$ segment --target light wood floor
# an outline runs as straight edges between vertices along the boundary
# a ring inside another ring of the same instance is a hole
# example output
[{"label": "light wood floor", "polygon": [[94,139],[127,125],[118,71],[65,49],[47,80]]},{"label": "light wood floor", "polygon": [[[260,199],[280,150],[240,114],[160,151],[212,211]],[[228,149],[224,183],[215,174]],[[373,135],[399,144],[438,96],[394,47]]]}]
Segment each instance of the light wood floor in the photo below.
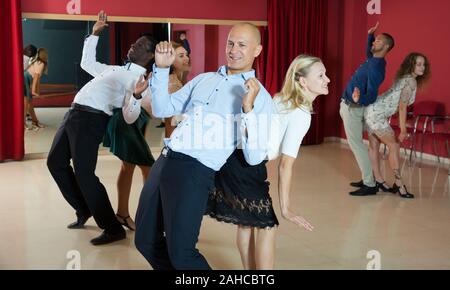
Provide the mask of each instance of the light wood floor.
[{"label": "light wood floor", "polygon": [[[268,164],[271,192],[280,224],[278,231],[276,251],[276,269],[366,269],[368,263],[373,259],[369,252],[373,250],[378,251],[382,269],[450,269],[450,195],[448,170],[435,164],[409,167],[404,163],[404,178],[409,190],[417,196],[415,200],[405,200],[389,193],[380,193],[375,196],[358,198],[347,195],[352,188],[347,183],[361,178],[352,154],[344,144],[327,143],[322,145],[302,147],[296,163],[291,195],[295,210],[310,221],[315,227],[314,232],[307,232],[282,219],[279,211],[276,190],[276,163],[272,162]],[[34,151],[26,161],[0,164],[0,218],[0,269],[64,269],[71,260],[70,253],[74,250],[80,253],[81,269],[149,269],[150,267],[134,247],[133,232],[127,231],[127,240],[95,248],[88,241],[101,233],[91,218],[88,222],[88,227],[83,230],[68,230],[65,226],[74,220],[74,213],[62,197],[46,167],[44,156],[51,143],[51,139],[65,109],[38,109],[37,113],[42,116],[42,122],[50,125],[43,130],[27,133],[27,148]],[[240,257],[234,243],[236,227],[204,218],[198,247],[214,269],[241,269]],[[101,150],[96,173],[107,189],[113,206],[117,203],[115,184],[120,162],[106,150]],[[160,120],[152,120],[148,136],[155,158],[159,153],[161,130],[153,128]],[[142,183],[140,175],[136,170],[130,202],[130,211],[135,213]],[[393,180],[387,163],[383,162],[387,180],[390,184]]]}]

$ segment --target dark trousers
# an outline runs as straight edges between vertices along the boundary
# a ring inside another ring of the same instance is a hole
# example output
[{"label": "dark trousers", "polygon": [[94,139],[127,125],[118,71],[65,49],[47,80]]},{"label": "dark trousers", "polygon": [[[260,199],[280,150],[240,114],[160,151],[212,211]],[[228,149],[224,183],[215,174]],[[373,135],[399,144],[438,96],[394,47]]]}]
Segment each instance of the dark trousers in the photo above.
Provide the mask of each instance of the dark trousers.
[{"label": "dark trousers", "polygon": [[137,248],[154,269],[166,270],[175,269],[195,269],[199,270],[206,269],[211,269],[206,260],[196,248],[202,219],[206,208],[209,192],[213,189],[215,172],[195,159],[186,155],[169,151],[168,156],[161,155],[153,166],[149,177],[145,184],[140,197],[136,218],[136,224],[135,243]]},{"label": "dark trousers", "polygon": [[[72,109],[66,114],[55,136],[48,156],[47,163],[48,168],[67,202],[75,209],[77,216],[86,216],[92,214],[97,224],[101,229],[105,229],[109,233],[114,234],[124,230],[116,218],[105,188],[96,175],[95,172],[97,162],[99,145],[103,138],[109,118],[105,113],[105,115]],[[69,162],[72,158],[73,168]]]}]

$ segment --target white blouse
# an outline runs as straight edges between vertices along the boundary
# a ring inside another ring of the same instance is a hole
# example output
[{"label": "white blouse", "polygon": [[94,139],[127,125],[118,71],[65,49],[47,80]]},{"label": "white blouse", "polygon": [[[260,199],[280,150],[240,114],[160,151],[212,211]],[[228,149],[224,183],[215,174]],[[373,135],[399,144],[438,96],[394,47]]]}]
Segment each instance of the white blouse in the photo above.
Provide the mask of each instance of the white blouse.
[{"label": "white blouse", "polygon": [[289,109],[287,104],[285,104],[281,101],[281,97],[276,97],[273,99],[275,112],[272,116],[271,128],[271,132],[268,149],[268,159],[271,160],[275,159],[282,154],[295,158],[297,157],[299,149],[303,139],[310,127],[311,121],[311,114],[308,108],[302,106],[301,108]]}]

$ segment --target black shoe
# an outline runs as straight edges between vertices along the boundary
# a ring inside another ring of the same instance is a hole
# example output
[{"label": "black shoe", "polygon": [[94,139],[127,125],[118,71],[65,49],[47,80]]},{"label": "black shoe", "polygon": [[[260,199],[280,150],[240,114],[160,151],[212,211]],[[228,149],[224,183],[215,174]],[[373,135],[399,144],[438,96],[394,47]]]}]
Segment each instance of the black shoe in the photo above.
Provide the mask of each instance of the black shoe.
[{"label": "black shoe", "polygon": [[87,221],[91,216],[92,215],[87,215],[89,216],[77,216],[77,221],[74,222],[68,225],[67,228],[72,229],[79,229],[84,228],[84,226]]},{"label": "black shoe", "polygon": [[131,215],[124,216],[117,214],[116,213],[116,217],[120,224],[124,226],[133,231],[135,231],[136,230],[134,222],[130,216]]},{"label": "black shoe", "polygon": [[353,192],[348,193],[353,196],[363,196],[376,195],[378,191],[378,190],[377,186],[371,187],[369,187],[365,185],[364,184],[361,188]]},{"label": "black shoe", "polygon": [[358,182],[352,182],[349,184],[353,187],[360,188],[364,186],[363,180],[362,180]]},{"label": "black shoe", "polygon": [[126,238],[126,234],[124,229],[123,231],[120,232],[115,234],[110,234],[105,231],[104,230],[102,234],[95,238],[90,241],[93,245],[101,245],[111,243],[117,241],[122,240]]},{"label": "black shoe", "polygon": [[165,123],[163,122],[162,122],[157,126],[155,127],[158,128],[164,128],[165,127]]},{"label": "black shoe", "polygon": [[381,182],[376,181],[376,186],[378,191],[389,192],[393,193],[393,190],[387,186],[386,187],[386,182],[384,181],[380,183]]},{"label": "black shoe", "polygon": [[392,191],[394,194],[399,193],[400,197],[404,198],[413,199],[414,197],[414,195],[408,192],[408,191],[405,185],[403,185],[403,187],[406,192],[405,194],[402,194],[400,190],[401,186],[400,188],[395,182],[392,188]]}]

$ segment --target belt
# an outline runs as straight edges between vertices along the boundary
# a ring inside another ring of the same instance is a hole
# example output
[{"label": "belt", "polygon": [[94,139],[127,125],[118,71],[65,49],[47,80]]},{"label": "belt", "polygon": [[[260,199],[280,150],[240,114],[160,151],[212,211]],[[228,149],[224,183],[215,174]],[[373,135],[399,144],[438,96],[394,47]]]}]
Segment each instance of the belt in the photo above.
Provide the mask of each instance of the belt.
[{"label": "belt", "polygon": [[198,161],[198,160],[188,155],[182,153],[176,152],[170,149],[170,148],[166,146],[162,149],[161,154],[162,156],[167,157],[178,159],[187,160]]},{"label": "belt", "polygon": [[88,106],[75,103],[72,103],[71,105],[71,109],[78,111],[81,111],[91,113],[98,114],[102,115],[106,117],[110,117],[109,115],[102,111]]},{"label": "belt", "polygon": [[348,101],[347,99],[342,98],[341,101],[342,99],[342,103],[343,102],[350,107],[355,107],[359,108],[364,106]]}]

